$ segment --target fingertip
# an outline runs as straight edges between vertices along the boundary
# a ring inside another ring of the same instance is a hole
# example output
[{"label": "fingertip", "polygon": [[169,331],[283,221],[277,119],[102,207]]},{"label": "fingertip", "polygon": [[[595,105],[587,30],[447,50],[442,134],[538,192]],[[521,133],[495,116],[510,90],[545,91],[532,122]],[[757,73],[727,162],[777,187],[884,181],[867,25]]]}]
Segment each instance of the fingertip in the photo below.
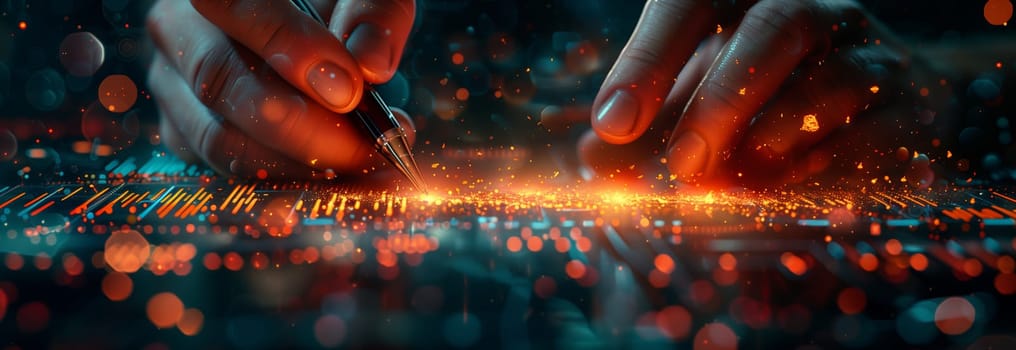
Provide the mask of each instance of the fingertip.
[{"label": "fingertip", "polygon": [[592,116],[591,123],[594,131],[603,141],[614,144],[627,144],[638,138],[641,133],[638,129],[640,108],[639,100],[634,94],[626,89],[603,89],[609,94],[599,105]]},{"label": "fingertip", "polygon": [[306,80],[311,89],[329,110],[338,113],[347,113],[351,111],[358,105],[363,93],[363,77],[357,69],[350,69],[328,61],[322,61],[312,66],[306,73]]},{"label": "fingertip", "polygon": [[672,177],[681,180],[689,180],[699,176],[703,173],[708,161],[708,156],[709,148],[704,138],[698,133],[692,130],[688,130],[677,134],[671,141],[671,145],[666,154],[668,161],[667,165]]},{"label": "fingertip", "polygon": [[346,41],[346,46],[359,65],[362,73],[367,82],[378,84],[386,82],[391,79],[394,74],[397,61],[392,44],[392,31],[373,23],[365,22],[356,26],[350,33],[349,37]]}]

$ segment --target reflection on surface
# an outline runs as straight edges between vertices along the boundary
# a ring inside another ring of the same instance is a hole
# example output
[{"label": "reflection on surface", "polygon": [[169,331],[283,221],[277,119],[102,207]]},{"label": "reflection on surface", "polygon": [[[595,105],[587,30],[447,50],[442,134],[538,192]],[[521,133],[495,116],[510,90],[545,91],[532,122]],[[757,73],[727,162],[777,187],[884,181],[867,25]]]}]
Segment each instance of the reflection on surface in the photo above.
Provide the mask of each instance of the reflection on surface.
[{"label": "reflection on surface", "polygon": [[[833,347],[864,347],[884,342],[924,346],[979,342],[1006,344],[1014,339],[992,336],[1006,329],[1016,285],[1014,254],[1015,201],[1003,191],[971,189],[846,193],[816,190],[801,192],[727,192],[647,194],[619,191],[592,193],[559,188],[513,192],[497,190],[416,194],[266,183],[197,182],[108,184],[96,183],[9,187],[0,192],[0,208],[5,229],[0,297],[0,334],[23,345],[180,346],[196,342],[242,347],[309,346],[599,346],[603,347],[684,344],[697,349],[729,349],[757,344],[767,347],[817,343]],[[98,337],[115,329],[132,332],[138,337]]]}]

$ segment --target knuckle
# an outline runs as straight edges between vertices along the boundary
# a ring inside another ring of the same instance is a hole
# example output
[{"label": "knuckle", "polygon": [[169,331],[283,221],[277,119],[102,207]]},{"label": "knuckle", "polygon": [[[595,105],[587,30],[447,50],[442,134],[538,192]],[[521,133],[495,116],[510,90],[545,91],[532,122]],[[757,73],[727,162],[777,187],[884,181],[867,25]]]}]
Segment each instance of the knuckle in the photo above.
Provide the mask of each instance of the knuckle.
[{"label": "knuckle", "polygon": [[774,33],[777,40],[783,41],[789,45],[805,42],[810,39],[808,33],[817,29],[817,17],[816,13],[818,6],[812,1],[766,1],[751,8],[745,18],[743,25],[753,33]]},{"label": "knuckle", "polygon": [[207,105],[216,102],[229,94],[229,89],[234,85],[229,82],[235,81],[245,69],[235,50],[227,46],[216,45],[199,51],[204,52],[197,55],[188,76],[191,80],[193,90],[200,100]]},{"label": "knuckle", "polygon": [[735,117],[743,117],[747,118],[752,109],[748,99],[744,96],[740,94],[738,89],[715,79],[709,79],[704,82],[700,96],[715,99],[720,105],[728,107],[736,113]]}]

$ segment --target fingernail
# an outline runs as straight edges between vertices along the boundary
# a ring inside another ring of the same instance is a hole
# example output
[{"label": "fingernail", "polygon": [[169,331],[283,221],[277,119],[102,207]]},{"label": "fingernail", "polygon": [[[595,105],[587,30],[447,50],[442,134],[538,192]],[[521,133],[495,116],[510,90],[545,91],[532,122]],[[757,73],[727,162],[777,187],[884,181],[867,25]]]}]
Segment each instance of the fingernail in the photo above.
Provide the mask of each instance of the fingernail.
[{"label": "fingernail", "polygon": [[625,137],[631,134],[634,128],[639,111],[639,107],[637,99],[624,89],[615,91],[613,95],[601,105],[594,121],[599,132],[618,137]]},{"label": "fingernail", "polygon": [[708,150],[706,142],[698,133],[691,131],[687,131],[677,137],[668,151],[668,166],[672,175],[680,179],[687,179],[700,173],[705,166],[708,155]]},{"label": "fingernail", "polygon": [[346,43],[346,46],[360,65],[361,67],[374,74],[383,77],[387,77],[392,72],[392,49],[389,43],[390,32],[382,29],[373,24],[368,23],[364,23],[357,26],[351,33]]},{"label": "fingernail", "polygon": [[325,101],[334,108],[342,109],[346,107],[350,104],[354,94],[354,86],[350,74],[333,63],[327,62],[321,62],[311,68],[307,75],[307,80],[312,89]]}]

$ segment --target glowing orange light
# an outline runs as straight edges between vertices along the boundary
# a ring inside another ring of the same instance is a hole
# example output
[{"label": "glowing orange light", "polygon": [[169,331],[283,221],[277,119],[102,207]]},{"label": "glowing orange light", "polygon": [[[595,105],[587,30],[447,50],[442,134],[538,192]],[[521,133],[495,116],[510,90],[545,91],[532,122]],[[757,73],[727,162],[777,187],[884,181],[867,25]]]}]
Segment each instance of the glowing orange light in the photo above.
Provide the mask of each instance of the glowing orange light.
[{"label": "glowing orange light", "polygon": [[185,310],[177,323],[177,327],[183,335],[193,336],[199,333],[203,327],[204,315],[199,309],[190,308]]},{"label": "glowing orange light", "polygon": [[861,255],[858,263],[861,268],[866,271],[871,272],[875,271],[878,268],[879,262],[877,258],[874,254],[866,253]]},{"label": "glowing orange light", "polygon": [[666,254],[658,254],[654,260],[654,264],[657,269],[662,272],[668,274],[672,273],[676,266],[674,261],[672,257]]},{"label": "glowing orange light", "polygon": [[27,22],[25,21],[20,21],[18,24],[18,28],[21,30],[26,30],[27,28]]},{"label": "glowing orange light", "polygon": [[468,89],[462,88],[458,88],[455,93],[455,98],[460,101],[465,101],[469,99],[470,94]]},{"label": "glowing orange light", "polygon": [[159,328],[168,328],[176,325],[183,315],[183,303],[176,295],[170,292],[163,292],[153,296],[148,302],[146,308],[147,316],[154,325]]},{"label": "glowing orange light", "polygon": [[1006,26],[1008,21],[1011,19],[1013,12],[1013,4],[1008,0],[989,0],[985,5],[983,11],[984,17],[989,24],[1000,26]]},{"label": "glowing orange light", "polygon": [[572,260],[566,263],[565,270],[566,274],[571,278],[576,280],[582,278],[586,273],[586,266],[580,261],[576,260]]},{"label": "glowing orange light", "polygon": [[133,291],[133,282],[127,274],[121,272],[113,271],[109,273],[102,279],[101,286],[104,295],[112,301],[121,301],[127,299]]},{"label": "glowing orange light", "polygon": [[814,132],[818,131],[820,127],[817,118],[815,114],[808,114],[803,117],[803,122],[800,130],[807,132]]},{"label": "glowing orange light", "polygon": [[840,292],[837,298],[837,305],[844,314],[851,315],[862,313],[866,306],[866,294],[861,289],[854,287],[844,289]]},{"label": "glowing orange light", "polygon": [[983,265],[975,258],[971,258],[965,260],[962,268],[965,274],[972,277],[977,277],[982,273],[983,269]]},{"label": "glowing orange light", "polygon": [[737,265],[737,261],[736,257],[732,254],[728,252],[721,255],[718,260],[718,263],[721,268],[726,271],[733,271]]},{"label": "glowing orange light", "polygon": [[137,231],[133,230],[114,231],[107,239],[105,245],[104,257],[107,265],[116,271],[128,273],[132,273],[138,271],[147,261],[151,253],[151,249],[149,244],[145,238]]},{"label": "glowing orange light", "polygon": [[878,93],[880,91],[880,87],[877,85],[872,85],[869,90],[874,94]]},{"label": "glowing orange light", "polygon": [[516,236],[511,236],[513,237],[509,237],[506,241],[506,246],[509,251],[514,252],[519,252],[522,248],[522,242],[520,238]]},{"label": "glowing orange light", "polygon": [[925,255],[920,253],[916,253],[910,257],[909,261],[912,268],[916,271],[924,271],[928,266],[929,261]]},{"label": "glowing orange light", "polygon": [[891,239],[886,242],[885,247],[886,251],[891,255],[899,255],[902,251],[903,247],[900,241],[896,239]]},{"label": "glowing orange light", "polygon": [[135,105],[138,93],[136,85],[130,77],[120,74],[115,74],[107,77],[100,83],[99,90],[99,102],[111,112],[125,112]]},{"label": "glowing orange light", "polygon": [[793,274],[798,276],[802,276],[806,273],[808,268],[806,262],[801,258],[794,254],[789,252],[786,252],[781,255],[781,262],[787,270]]},{"label": "glowing orange light", "polygon": [[452,63],[456,65],[460,65],[464,63],[464,56],[462,53],[456,52],[454,53],[453,53],[451,57]]}]

